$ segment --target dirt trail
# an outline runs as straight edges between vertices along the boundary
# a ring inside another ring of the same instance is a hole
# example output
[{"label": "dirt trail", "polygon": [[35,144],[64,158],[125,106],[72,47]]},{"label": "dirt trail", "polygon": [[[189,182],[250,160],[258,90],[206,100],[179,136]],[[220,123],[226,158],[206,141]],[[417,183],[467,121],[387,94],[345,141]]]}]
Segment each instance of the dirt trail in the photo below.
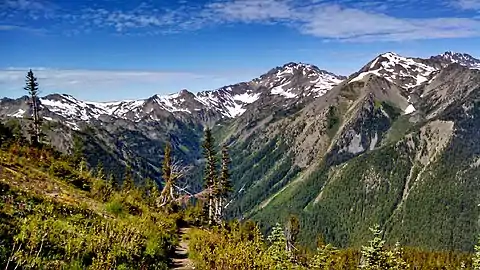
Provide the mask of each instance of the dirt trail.
[{"label": "dirt trail", "polygon": [[195,269],[192,262],[189,260],[188,255],[188,242],[185,238],[191,228],[180,228],[180,242],[178,246],[176,247],[175,254],[172,260],[172,268],[170,269],[177,270],[190,270]]}]

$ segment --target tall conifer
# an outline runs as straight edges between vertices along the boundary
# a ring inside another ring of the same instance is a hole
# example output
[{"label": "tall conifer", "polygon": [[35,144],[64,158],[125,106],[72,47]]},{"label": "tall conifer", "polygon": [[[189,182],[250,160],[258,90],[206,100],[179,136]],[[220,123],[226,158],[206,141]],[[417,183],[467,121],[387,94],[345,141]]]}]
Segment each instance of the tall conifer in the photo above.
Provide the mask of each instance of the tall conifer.
[{"label": "tall conifer", "polygon": [[132,168],[131,169],[130,165],[127,165],[125,169],[124,177],[122,186],[122,190],[127,193],[128,193],[134,189],[135,188],[135,184],[134,184]]},{"label": "tall conifer", "polygon": [[215,192],[215,216],[216,222],[220,223],[224,217],[224,210],[226,206],[229,196],[232,190],[232,184],[231,184],[229,168],[231,162],[228,151],[228,146],[224,145],[221,151],[221,170],[217,185],[217,192]]},{"label": "tall conifer", "polygon": [[212,225],[214,218],[215,204],[215,200],[214,200],[218,193],[217,184],[217,160],[216,153],[214,147],[214,140],[210,129],[208,128],[205,130],[204,141],[202,145],[204,152],[204,156],[206,160],[205,172],[204,181],[204,187],[207,191],[206,209],[208,217],[208,223]]},{"label": "tall conifer", "polygon": [[39,114],[39,108],[40,106],[38,96],[39,91],[38,89],[38,85],[37,79],[34,75],[33,71],[30,69],[26,76],[26,86],[23,88],[28,92],[30,99],[29,103],[32,111],[32,121],[29,132],[30,133],[31,143],[38,146],[41,142],[41,128],[42,120]]}]

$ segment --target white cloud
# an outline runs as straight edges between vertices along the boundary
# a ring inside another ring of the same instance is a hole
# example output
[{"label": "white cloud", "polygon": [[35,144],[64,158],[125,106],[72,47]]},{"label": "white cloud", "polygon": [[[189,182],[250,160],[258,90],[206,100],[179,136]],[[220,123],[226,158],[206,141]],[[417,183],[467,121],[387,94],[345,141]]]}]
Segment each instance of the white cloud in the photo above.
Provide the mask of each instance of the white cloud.
[{"label": "white cloud", "polygon": [[[189,72],[125,70],[80,70],[54,69],[42,67],[37,67],[32,69],[39,82],[41,94],[44,95],[51,93],[68,93],[81,98],[92,98],[96,100],[109,100],[113,97],[118,98],[135,98],[146,97],[156,94],[165,94],[176,92],[182,88],[186,88],[192,91],[210,90],[228,84],[253,78],[253,74],[258,74],[258,71],[246,72],[241,73],[234,70],[204,74]],[[17,67],[0,69],[0,98],[5,96],[10,97],[17,97],[25,94],[23,90],[25,79],[25,75],[30,68]]]},{"label": "white cloud", "polygon": [[[186,79],[200,79],[207,76],[192,73],[180,72],[143,71],[124,71],[102,70],[77,70],[51,69],[41,67],[37,68],[32,68],[36,76],[43,87],[50,87],[54,86],[58,88],[64,88],[69,87],[73,84],[82,85],[82,87],[91,86],[102,87],[120,85],[127,83],[159,83],[167,81]],[[28,68],[7,68],[0,71],[0,84],[16,85],[16,87],[21,87],[24,83],[24,78]]]},{"label": "white cloud", "polygon": [[252,22],[275,20],[288,20],[295,17],[296,11],[289,5],[288,1],[278,0],[236,0],[229,2],[223,2],[209,3],[206,7],[211,13],[211,14],[216,16],[220,15],[225,20],[235,21]]},{"label": "white cloud", "polygon": [[[301,6],[290,0],[237,0],[233,1],[217,3],[209,6],[216,15],[228,21],[235,20],[246,23],[259,22],[271,23],[287,21],[288,25],[292,25],[305,34],[316,36],[322,38],[355,41],[392,41],[424,39],[474,37],[480,36],[480,20],[472,18],[455,18],[457,17],[417,19],[398,18],[379,12],[371,12],[358,8],[346,8],[335,4],[321,3],[311,3],[307,5]],[[404,0],[397,4],[405,5]],[[475,0],[462,0],[466,2]],[[366,5],[365,1],[362,6]]]},{"label": "white cloud", "polygon": [[454,3],[454,4],[463,9],[469,10],[468,9],[476,10],[480,10],[480,0],[456,0]]},{"label": "white cloud", "polygon": [[[123,34],[162,34],[196,30],[204,27],[219,26],[230,23],[281,24],[295,29],[304,34],[332,40],[357,41],[394,41],[447,38],[480,37],[480,19],[475,17],[459,17],[454,15],[446,17],[435,17],[434,9],[446,6],[431,1],[419,0],[371,0],[363,1],[341,0],[332,1],[320,0],[213,0],[205,5],[193,5],[189,1],[175,9],[159,8],[146,3],[140,3],[136,8],[128,10],[122,9],[87,8],[69,12],[59,12],[50,16],[71,28],[66,31],[71,34],[91,31],[97,28],[109,28]],[[8,5],[26,9],[30,6],[34,9],[47,9],[51,12],[56,9],[45,2],[37,2],[40,0],[7,0]],[[432,17],[424,18],[409,18],[398,16],[398,14],[408,14],[408,10],[427,6]],[[443,0],[447,1],[455,1],[455,7],[462,9],[480,9],[480,0]],[[398,11],[397,15],[392,15],[394,10]]]}]

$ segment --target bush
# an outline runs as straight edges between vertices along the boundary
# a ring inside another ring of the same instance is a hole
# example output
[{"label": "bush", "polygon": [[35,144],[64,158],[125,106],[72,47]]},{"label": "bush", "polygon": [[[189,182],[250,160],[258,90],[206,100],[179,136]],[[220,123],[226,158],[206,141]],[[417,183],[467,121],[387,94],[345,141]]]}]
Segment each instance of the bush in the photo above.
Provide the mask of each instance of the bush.
[{"label": "bush", "polygon": [[124,213],[124,207],[122,201],[116,198],[115,198],[107,203],[106,202],[105,208],[108,213],[113,214],[117,216],[122,216]]}]

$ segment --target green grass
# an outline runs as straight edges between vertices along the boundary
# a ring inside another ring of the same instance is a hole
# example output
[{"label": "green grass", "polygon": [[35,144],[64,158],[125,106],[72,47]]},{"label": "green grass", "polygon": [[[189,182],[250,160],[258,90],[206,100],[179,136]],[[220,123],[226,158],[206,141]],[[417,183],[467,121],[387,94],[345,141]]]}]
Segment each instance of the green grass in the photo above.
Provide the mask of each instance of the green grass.
[{"label": "green grass", "polygon": [[68,158],[49,151],[14,144],[0,151],[0,268],[5,269],[7,261],[11,267],[21,269],[31,268],[60,269],[168,269],[169,255],[178,241],[177,226],[178,217],[167,214],[156,208],[142,190],[135,188],[128,190],[117,190],[107,184],[104,179],[97,178],[88,170],[80,171]]}]

